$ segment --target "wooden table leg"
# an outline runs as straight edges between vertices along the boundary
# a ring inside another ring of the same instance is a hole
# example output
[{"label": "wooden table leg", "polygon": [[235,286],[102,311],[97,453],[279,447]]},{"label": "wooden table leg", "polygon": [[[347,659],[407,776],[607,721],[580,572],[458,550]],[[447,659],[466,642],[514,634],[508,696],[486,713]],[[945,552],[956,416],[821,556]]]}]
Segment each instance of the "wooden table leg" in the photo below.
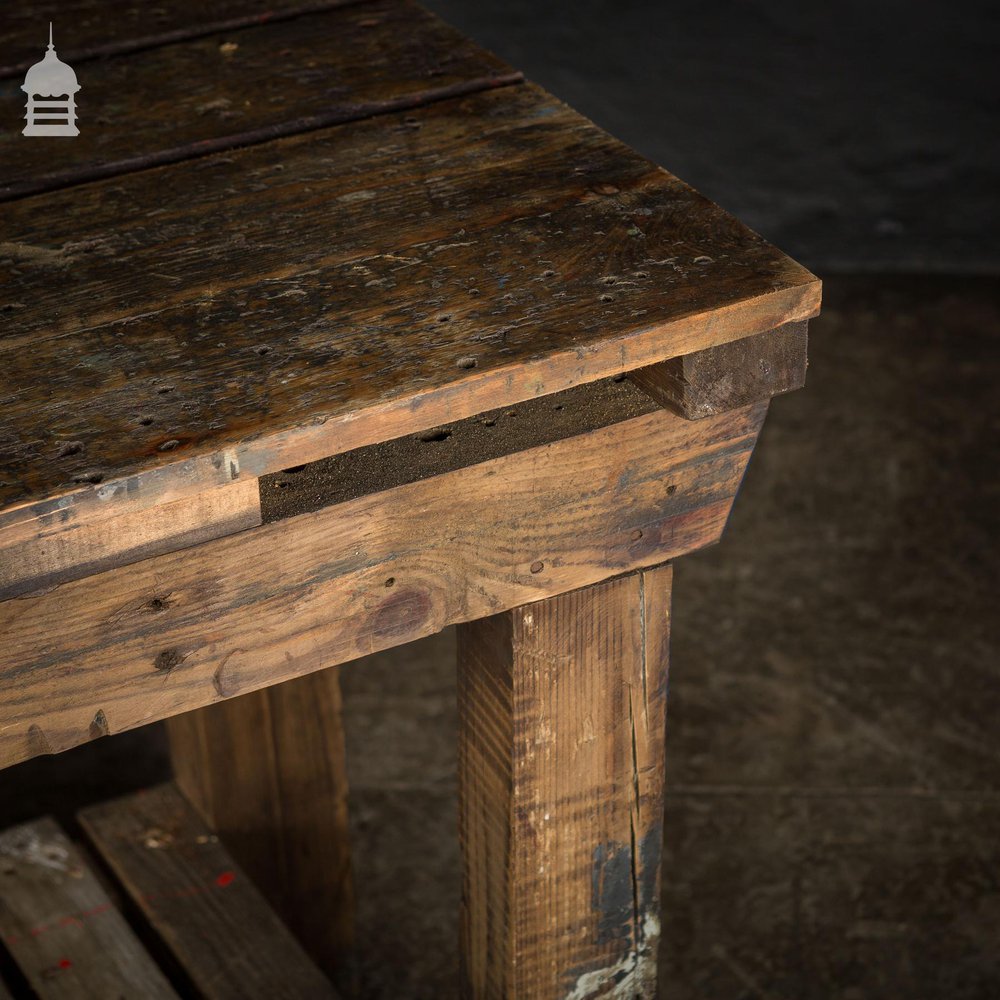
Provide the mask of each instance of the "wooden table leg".
[{"label": "wooden table leg", "polygon": [[173,718],[168,723],[175,778],[181,788],[304,945],[312,957],[347,993],[353,990],[354,897],[350,869],[346,770],[338,668],[334,667]]},{"label": "wooden table leg", "polygon": [[583,999],[594,997],[651,998],[655,995],[659,918],[658,906],[663,804],[663,758],[667,677],[671,568],[664,566],[598,584],[459,627],[460,785],[460,830],[464,855],[462,920],[463,988],[466,998]]}]

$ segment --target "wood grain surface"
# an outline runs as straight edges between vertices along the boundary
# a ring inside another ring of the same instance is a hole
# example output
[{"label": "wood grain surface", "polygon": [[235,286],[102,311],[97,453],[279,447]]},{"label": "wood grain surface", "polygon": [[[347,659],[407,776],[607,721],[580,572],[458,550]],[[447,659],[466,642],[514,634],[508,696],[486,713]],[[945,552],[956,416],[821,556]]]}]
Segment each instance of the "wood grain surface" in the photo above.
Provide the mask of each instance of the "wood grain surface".
[{"label": "wood grain surface", "polygon": [[222,30],[231,30],[242,26],[272,22],[310,12],[334,8],[357,0],[218,0],[208,5],[201,0],[172,0],[168,3],[151,4],[143,0],[114,0],[113,16],[109,16],[107,0],[32,0],[31,4],[4,4],[0,11],[0,36],[5,40],[0,58],[0,77],[23,76],[27,68],[40,59],[48,40],[47,24],[53,21],[56,45],[61,59],[74,65],[84,60],[145,49]]},{"label": "wood grain surface", "polygon": [[267,525],[246,532],[64,584],[52,591],[0,602],[0,765],[59,750],[111,732],[122,731],[433,633],[454,622],[471,620],[667,559],[716,541],[722,530],[765,412],[762,405],[693,423],[661,409],[596,431]]},{"label": "wood grain surface", "polygon": [[103,518],[78,519],[72,506],[0,533],[0,601],[32,591],[41,590],[117,566],[126,565],[160,553],[178,550],[253,527],[262,523],[258,480],[246,479],[161,505],[155,511],[137,510]]},{"label": "wood grain surface", "polygon": [[89,837],[134,904],[159,935],[203,1000],[236,1000],[253,996],[278,1000],[334,1000],[334,990],[266,901],[253,881],[174,785],[167,784],[82,810],[79,819]]},{"label": "wood grain surface", "polygon": [[807,321],[787,323],[776,329],[682,356],[630,373],[629,378],[658,402],[691,419],[697,419],[771,398],[776,395],[800,388],[805,384],[807,365]]},{"label": "wood grain surface", "polygon": [[137,510],[246,475],[257,476],[773,328],[817,311],[819,282],[683,183],[644,160],[535,87],[517,86],[436,104],[409,115],[387,116],[44,196],[45,213],[29,198],[0,207],[8,268],[1,304],[11,319],[0,331],[0,507],[0,527],[72,505],[85,512],[122,503]]},{"label": "wood grain surface", "polygon": [[29,982],[34,995],[45,1000],[78,1000],[82,997],[140,997],[160,1000],[176,998],[175,992],[110,899],[92,869],[53,820],[45,818],[0,832],[0,938]]},{"label": "wood grain surface", "polygon": [[[367,3],[224,32],[75,66],[82,89],[77,97],[79,136],[61,145],[25,139],[17,128],[0,132],[0,201],[178,161],[390,111],[416,107],[441,98],[518,81],[521,75],[410,0],[373,0]],[[16,79],[0,84],[13,104],[25,104]]]},{"label": "wood grain surface", "polygon": [[667,566],[603,582],[459,627],[460,805],[463,870],[462,924],[463,996],[472,1000],[530,997],[536,1000],[590,1000],[600,997],[653,999],[656,987],[656,957],[659,938],[659,891],[671,571]]},{"label": "wood grain surface", "polygon": [[354,991],[354,889],[351,871],[348,813],[348,790],[339,670],[336,666],[167,720],[174,779],[316,961],[350,996]]}]

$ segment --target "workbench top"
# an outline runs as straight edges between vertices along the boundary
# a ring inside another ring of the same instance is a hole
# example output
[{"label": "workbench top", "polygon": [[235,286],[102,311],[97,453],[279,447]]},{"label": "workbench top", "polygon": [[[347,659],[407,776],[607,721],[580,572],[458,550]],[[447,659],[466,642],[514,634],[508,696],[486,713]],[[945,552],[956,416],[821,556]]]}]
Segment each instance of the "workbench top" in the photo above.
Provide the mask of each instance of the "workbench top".
[{"label": "workbench top", "polygon": [[[82,0],[72,19],[61,4],[55,27],[56,48],[78,73],[79,138],[31,139],[10,128],[0,138],[0,528],[22,533],[29,522],[134,513],[235,481],[255,477],[752,335],[816,313],[820,284],[812,275],[678,179],[645,159],[407,0],[271,7],[269,18],[254,5],[213,5],[213,23],[200,5],[176,5],[159,28],[135,17],[139,4],[126,4],[104,41]],[[24,60],[41,58],[45,31],[6,7],[0,15],[0,35],[13,41],[1,94],[17,106]]]}]

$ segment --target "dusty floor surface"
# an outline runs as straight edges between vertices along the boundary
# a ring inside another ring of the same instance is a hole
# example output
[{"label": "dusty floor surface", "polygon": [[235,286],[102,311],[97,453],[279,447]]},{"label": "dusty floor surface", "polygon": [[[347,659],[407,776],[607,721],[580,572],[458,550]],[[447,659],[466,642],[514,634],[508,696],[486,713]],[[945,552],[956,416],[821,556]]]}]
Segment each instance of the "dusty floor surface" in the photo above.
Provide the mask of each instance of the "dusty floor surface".
[{"label": "dusty floor surface", "polygon": [[[1000,346],[1000,288],[988,280],[829,280],[824,315],[812,328],[808,388],[775,402],[723,544],[677,563],[670,705],[661,996],[664,1000],[990,1000],[1000,995],[1000,723],[997,527],[1000,424],[995,406]],[[456,995],[457,846],[455,812],[453,634],[449,632],[395,652],[359,660],[343,670],[349,740],[355,851],[366,998],[448,998]],[[48,811],[68,819],[76,806],[164,776],[163,735],[154,727],[0,773],[0,816],[5,824]]]}]

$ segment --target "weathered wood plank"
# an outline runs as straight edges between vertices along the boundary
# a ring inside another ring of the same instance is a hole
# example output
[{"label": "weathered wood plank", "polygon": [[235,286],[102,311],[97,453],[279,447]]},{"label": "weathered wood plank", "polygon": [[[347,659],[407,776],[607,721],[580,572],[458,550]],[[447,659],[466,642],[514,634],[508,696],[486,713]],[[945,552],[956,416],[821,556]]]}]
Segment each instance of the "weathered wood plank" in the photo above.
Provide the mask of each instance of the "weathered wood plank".
[{"label": "weathered wood plank", "polygon": [[253,996],[292,1000],[335,997],[333,988],[264,899],[259,890],[175,786],[168,784],[83,810],[79,816],[81,824],[134,903],[164,941],[201,996],[207,1000],[232,1000]]},{"label": "weathered wood plank", "polygon": [[[0,207],[10,268],[3,296],[11,319],[1,330],[0,527],[68,504],[85,511],[113,503],[139,508],[228,481],[231,470],[257,476],[747,336],[816,312],[819,282],[730,217],[534,87],[521,86],[437,104],[408,116],[388,116],[44,197],[44,213],[29,198]],[[63,455],[66,442],[81,442],[83,450]]]},{"label": "weathered wood plank", "polygon": [[656,986],[656,954],[659,937],[659,876],[662,833],[664,746],[671,570],[667,566],[612,580],[460,626],[458,635],[460,731],[460,825],[463,848],[463,996],[482,1000],[522,997],[582,1000],[608,996],[653,999]]},{"label": "weathered wood plank", "polygon": [[16,596],[259,525],[263,516],[269,521],[309,511],[564,438],[648,412],[659,405],[625,379],[601,381],[519,404],[516,408],[495,410],[434,430],[381,443],[259,480],[242,478],[194,497],[158,505],[149,511],[128,511],[116,516],[117,505],[106,505],[104,518],[80,521],[78,509],[67,505],[34,521],[21,522],[0,531],[0,600]]},{"label": "weathered wood plank", "polygon": [[304,0],[213,0],[211,6],[197,0],[173,0],[168,4],[151,5],[143,0],[116,0],[113,17],[108,17],[107,0],[34,0],[29,4],[4,4],[0,12],[0,35],[4,40],[4,50],[0,58],[0,78],[23,75],[27,68],[39,59],[39,49],[47,43],[47,23],[54,22],[60,57],[70,63],[149,48],[211,33],[298,16],[303,13],[327,9],[358,0],[326,0],[319,2]]},{"label": "weathered wood plank", "polygon": [[175,717],[167,722],[176,781],[316,961],[349,994],[353,992],[354,946],[354,892],[351,878],[345,752],[338,667],[331,668]]},{"label": "weathered wood plank", "polygon": [[801,388],[805,383],[807,364],[807,321],[786,324],[774,330],[741,339],[676,358],[630,373],[630,379],[660,403],[691,419],[697,419],[771,398],[775,395]]},{"label": "weathered wood plank", "polygon": [[[0,200],[22,197],[332,125],[520,80],[521,75],[410,0],[374,0],[366,3],[213,34],[128,55],[89,62],[75,67],[82,89],[77,100],[80,135],[54,152],[49,143],[25,140],[18,129],[0,132]],[[0,86],[23,109],[25,94],[16,91],[18,80]],[[38,60],[44,48],[39,37]]]},{"label": "weathered wood plank", "polygon": [[81,522],[72,506],[0,533],[0,601],[61,583],[238,532],[262,523],[258,481],[245,478],[191,497],[160,505],[150,511],[128,511],[120,515]]},{"label": "weathered wood plank", "polygon": [[667,559],[717,540],[723,527],[766,409],[762,405],[693,423],[662,409],[600,430],[317,511],[63,585],[51,592],[0,602],[0,765],[41,753],[59,751],[107,732],[124,730],[427,635],[458,621],[471,620]]},{"label": "weathered wood plank", "polygon": [[0,939],[12,955],[37,996],[47,1000],[77,1000],[81,997],[124,997],[175,998],[176,994],[104,891],[94,873],[53,820],[47,818],[0,832],[0,876],[3,880],[0,895]]}]

